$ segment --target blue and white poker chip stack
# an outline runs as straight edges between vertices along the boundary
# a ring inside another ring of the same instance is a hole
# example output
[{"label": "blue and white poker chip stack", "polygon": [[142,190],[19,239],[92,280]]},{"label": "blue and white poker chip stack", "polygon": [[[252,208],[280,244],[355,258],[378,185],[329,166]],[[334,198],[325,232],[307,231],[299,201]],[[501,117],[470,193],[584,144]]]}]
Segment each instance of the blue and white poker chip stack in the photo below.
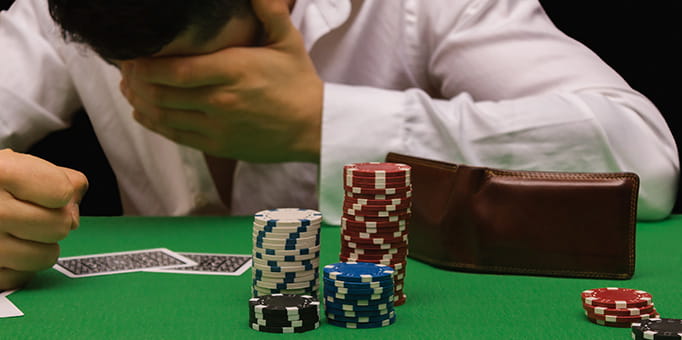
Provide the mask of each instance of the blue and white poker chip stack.
[{"label": "blue and white poker chip stack", "polygon": [[325,311],[328,323],[337,326],[347,328],[374,328],[383,327],[393,324],[396,318],[394,308],[394,271],[391,267],[381,264],[354,262],[342,262],[328,265],[323,268],[324,293]]},{"label": "blue and white poker chip stack", "polygon": [[253,232],[253,244],[252,293],[254,297],[278,293],[287,294],[302,294],[316,296],[319,288],[319,262],[321,213],[315,210],[292,208],[282,208],[278,209],[260,211],[254,215]]}]

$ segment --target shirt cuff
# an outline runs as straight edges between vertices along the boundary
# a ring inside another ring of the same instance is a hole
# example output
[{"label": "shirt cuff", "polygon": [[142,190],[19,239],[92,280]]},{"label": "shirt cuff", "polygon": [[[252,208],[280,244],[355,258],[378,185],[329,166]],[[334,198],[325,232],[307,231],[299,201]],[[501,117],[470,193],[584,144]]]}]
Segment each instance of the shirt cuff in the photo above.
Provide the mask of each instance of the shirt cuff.
[{"label": "shirt cuff", "polygon": [[404,150],[405,130],[405,94],[400,91],[383,90],[374,88],[325,83],[324,94],[321,141],[319,191],[320,209],[326,223],[339,226],[342,213],[343,189],[343,168],[344,164],[384,160],[388,152]]}]

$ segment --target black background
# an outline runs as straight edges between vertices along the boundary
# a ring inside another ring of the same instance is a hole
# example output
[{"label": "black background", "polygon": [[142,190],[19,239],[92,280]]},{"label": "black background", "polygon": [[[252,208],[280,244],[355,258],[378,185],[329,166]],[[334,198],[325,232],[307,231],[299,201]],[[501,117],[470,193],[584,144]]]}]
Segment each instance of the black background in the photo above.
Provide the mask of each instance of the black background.
[{"label": "black background", "polygon": [[[682,42],[682,30],[680,16],[681,0],[654,0],[644,1],[622,0],[552,0],[540,1],[550,17],[562,31],[587,45],[626,79],[631,86],[651,99],[662,112],[678,142],[682,136],[682,129],[676,118],[681,112],[680,98],[682,94],[682,69],[679,49]],[[30,152],[60,165],[82,170],[91,181],[91,187],[81,206],[83,215],[121,215],[121,208],[115,178],[104,157],[85,113],[79,112],[71,129],[54,133],[33,147]],[[0,8],[9,6],[12,0],[0,0]],[[674,212],[682,213],[681,203],[679,199]]]}]

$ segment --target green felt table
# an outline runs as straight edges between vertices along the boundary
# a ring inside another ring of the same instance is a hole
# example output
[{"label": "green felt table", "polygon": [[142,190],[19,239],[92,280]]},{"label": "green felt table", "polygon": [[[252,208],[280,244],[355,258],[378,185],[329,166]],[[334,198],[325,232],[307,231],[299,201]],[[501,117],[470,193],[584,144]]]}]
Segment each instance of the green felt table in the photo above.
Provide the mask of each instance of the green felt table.
[{"label": "green felt table", "polygon": [[[590,323],[583,314],[579,294],[584,289],[611,286],[637,288],[651,292],[658,310],[663,317],[682,318],[682,257],[679,250],[682,237],[682,216],[675,216],[663,222],[638,224],[637,233],[637,268],[633,280],[620,281],[463,273],[437,269],[414,260],[408,262],[405,290],[408,296],[406,304],[396,308],[397,322],[390,327],[364,330],[339,328],[326,323],[323,316],[320,329],[306,333],[282,335],[256,332],[248,327],[248,300],[250,296],[250,270],[240,276],[222,276],[152,273],[132,273],[75,279],[69,278],[52,269],[42,272],[24,289],[10,295],[9,299],[25,313],[24,317],[0,319],[0,339],[235,339],[279,337],[349,339],[630,339],[630,329],[605,327]],[[178,251],[241,254],[249,254],[251,250],[251,217],[204,217],[198,218],[84,217],[80,228],[62,243],[62,257],[163,247]],[[340,245],[338,227],[323,226],[321,263],[337,262]]]}]

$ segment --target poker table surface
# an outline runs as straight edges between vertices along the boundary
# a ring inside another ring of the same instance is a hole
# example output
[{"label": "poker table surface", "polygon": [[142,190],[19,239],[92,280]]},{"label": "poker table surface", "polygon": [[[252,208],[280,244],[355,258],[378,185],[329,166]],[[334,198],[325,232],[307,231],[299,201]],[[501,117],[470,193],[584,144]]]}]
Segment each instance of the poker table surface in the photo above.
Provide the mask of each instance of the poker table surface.
[{"label": "poker table surface", "polygon": [[[322,314],[320,329],[300,334],[274,334],[257,332],[248,327],[248,304],[251,276],[250,270],[239,276],[196,275],[141,272],[72,279],[52,269],[41,272],[24,288],[8,297],[26,316],[0,320],[0,339],[238,339],[279,337],[349,339],[630,339],[630,330],[597,325],[589,322],[583,314],[580,293],[586,289],[602,287],[636,288],[650,292],[661,317],[682,318],[682,257],[679,250],[682,237],[682,216],[674,216],[662,222],[638,223],[636,272],[632,280],[604,280],[468,273],[438,269],[413,259],[408,260],[405,287],[408,302],[396,308],[397,323],[388,327],[375,329],[345,329],[328,324]],[[164,247],[175,251],[238,254],[251,254],[251,217],[83,217],[80,227],[61,243],[63,257]],[[321,233],[321,264],[337,263],[340,246],[339,227],[323,225]]]}]

